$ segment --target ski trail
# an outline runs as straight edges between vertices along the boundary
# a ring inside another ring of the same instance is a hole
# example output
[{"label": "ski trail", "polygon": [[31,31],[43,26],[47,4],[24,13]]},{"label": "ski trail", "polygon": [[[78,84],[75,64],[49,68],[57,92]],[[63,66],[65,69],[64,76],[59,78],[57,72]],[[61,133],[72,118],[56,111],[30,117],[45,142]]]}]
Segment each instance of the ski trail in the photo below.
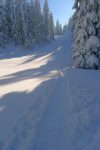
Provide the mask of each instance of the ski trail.
[{"label": "ski trail", "polygon": [[[19,74],[15,73],[12,74],[11,78],[13,82],[23,80],[23,76],[24,78],[23,83],[26,87],[27,90],[28,88],[26,81],[31,78],[29,85],[34,86],[34,79],[42,81],[41,84],[38,84],[37,88],[30,92],[25,93],[9,94],[10,96],[6,96],[6,100],[13,100],[16,96],[16,104],[18,105],[15,110],[4,112],[5,117],[10,116],[12,112],[11,120],[16,120],[15,124],[10,122],[9,126],[10,130],[9,134],[7,133],[5,140],[1,140],[0,146],[0,150],[60,150],[64,150],[69,149],[70,143],[70,99],[68,75],[68,70],[71,66],[71,33],[67,31],[66,35],[49,44],[41,49],[43,52],[38,58],[32,61],[28,57],[32,56],[32,55],[21,58],[12,59],[12,62],[7,63],[8,67],[14,62],[16,66],[14,66],[15,70],[13,69],[9,70],[12,72],[16,71],[16,67],[18,67]],[[6,75],[1,83],[5,86],[8,81],[10,87],[10,80],[6,79]],[[23,85],[19,82],[16,82],[16,86],[19,87],[18,84]],[[23,109],[24,110],[20,110],[20,104]],[[14,101],[11,107],[15,106]],[[3,122],[2,118],[3,112],[1,116],[2,123]],[[20,70],[23,66],[24,70]],[[6,63],[9,60],[5,60]],[[38,66],[36,65],[38,61]],[[23,102],[25,98],[25,103]],[[20,103],[21,99],[23,101]],[[1,107],[1,112],[3,108]],[[6,130],[6,123],[5,128]],[[12,87],[11,90],[12,92]]]},{"label": "ski trail", "polygon": [[69,118],[69,113],[70,107],[69,109],[68,92],[68,85],[67,80],[68,80],[64,74],[64,77],[60,77],[56,86],[56,89],[53,94],[51,98],[50,96],[50,102],[49,100],[48,106],[43,119],[40,125],[40,128],[38,132],[34,148],[32,149],[35,150],[59,150],[63,149],[64,150],[69,149],[70,138],[69,127],[70,126],[69,123],[70,123]]},{"label": "ski trail", "polygon": [[[6,144],[4,148],[6,150],[18,150],[18,149],[22,150],[26,150],[30,149],[30,145],[33,145],[33,142],[35,137],[34,137],[36,133],[36,128],[41,120],[44,113],[44,110],[46,106],[48,101],[48,96],[49,98],[51,94],[52,95],[54,89],[55,89],[56,84],[57,83],[51,80],[48,84],[43,85],[43,88],[41,92],[41,86],[40,88],[40,92],[41,93],[37,94],[36,102],[32,104],[30,108],[22,115],[18,123],[13,129],[12,135],[11,137]],[[45,93],[46,89],[48,89],[48,92]],[[52,89],[51,87],[52,85]]]},{"label": "ski trail", "polygon": [[[60,75],[59,80],[58,78],[57,83],[54,91],[50,97],[48,101],[49,101],[48,105],[44,114],[44,116],[41,122],[39,127],[40,127],[37,133],[36,138],[34,142],[34,147],[30,147],[30,150],[64,150],[68,149],[69,150],[71,145],[71,123],[71,115],[70,110],[71,103],[70,98],[71,100],[71,95],[69,86],[70,82],[69,84],[68,72],[71,66],[71,57],[70,51],[71,41],[71,33],[70,36],[66,36],[69,38],[64,39],[62,45],[62,52],[60,56],[59,61],[61,60],[60,65],[63,66],[61,70],[59,71]],[[68,52],[70,55],[66,56]],[[69,58],[67,57],[69,56]]]}]

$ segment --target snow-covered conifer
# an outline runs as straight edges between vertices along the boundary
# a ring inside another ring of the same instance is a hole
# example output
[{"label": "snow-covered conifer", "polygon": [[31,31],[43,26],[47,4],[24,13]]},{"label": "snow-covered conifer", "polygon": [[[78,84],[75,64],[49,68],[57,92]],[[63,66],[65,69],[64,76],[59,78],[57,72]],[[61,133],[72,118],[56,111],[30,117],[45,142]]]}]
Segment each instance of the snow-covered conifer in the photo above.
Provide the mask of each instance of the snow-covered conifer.
[{"label": "snow-covered conifer", "polygon": [[[39,43],[40,42],[45,42],[54,38],[53,27],[54,27],[53,22],[53,15],[51,14],[49,14],[49,9],[48,2],[49,1],[45,0],[44,5],[43,12],[41,12],[40,0],[29,0],[31,1],[25,0],[1,0],[0,3],[0,46],[5,44],[3,44],[5,40],[6,39],[8,40],[9,38],[14,40],[16,44],[21,44],[25,46],[26,48],[31,46],[33,42]],[[7,38],[5,38],[6,36]]]},{"label": "snow-covered conifer", "polygon": [[0,47],[4,46],[4,45],[6,42],[6,24],[7,26],[5,15],[5,11],[4,7],[3,0],[1,0],[0,3]]},{"label": "snow-covered conifer", "polygon": [[13,17],[14,15],[12,30],[13,38],[16,44],[23,44],[22,31],[22,26],[21,13],[21,0],[15,0],[14,5],[14,13]]},{"label": "snow-covered conifer", "polygon": [[100,56],[100,41],[99,37],[100,33],[100,1],[98,0],[75,0],[75,4],[74,7],[76,10],[76,19],[74,33],[73,53],[73,57],[75,66],[81,68],[92,68],[96,69],[99,68]]},{"label": "snow-covered conifer", "polygon": [[59,31],[60,25],[59,20],[56,21],[55,31],[55,35],[59,35]]},{"label": "snow-covered conifer", "polygon": [[30,7],[30,17],[31,21],[30,19],[31,31],[33,40],[35,40],[35,5],[34,0],[31,0]]},{"label": "snow-covered conifer", "polygon": [[43,9],[44,21],[44,29],[45,41],[48,41],[49,39],[49,11],[48,0],[45,0]]},{"label": "snow-covered conifer", "polygon": [[63,34],[67,29],[67,24],[65,22],[65,25],[63,27]]},{"label": "snow-covered conifer", "polygon": [[63,30],[62,25],[61,23],[59,29],[59,34],[62,35],[63,34]]},{"label": "snow-covered conifer", "polygon": [[52,11],[49,16],[49,36],[50,40],[54,40],[54,24]]},{"label": "snow-covered conifer", "polygon": [[40,0],[35,0],[35,39],[37,43],[41,41],[41,18],[42,20],[41,16],[42,17],[40,4]]},{"label": "snow-covered conifer", "polygon": [[63,32],[62,26],[59,21],[58,19],[56,22],[55,31],[55,35],[61,35]]},{"label": "snow-covered conifer", "polygon": [[12,37],[12,31],[13,21],[14,17],[13,19],[14,7],[14,0],[5,0],[5,14],[7,25],[7,29],[6,33],[7,31],[7,36],[10,37]]}]

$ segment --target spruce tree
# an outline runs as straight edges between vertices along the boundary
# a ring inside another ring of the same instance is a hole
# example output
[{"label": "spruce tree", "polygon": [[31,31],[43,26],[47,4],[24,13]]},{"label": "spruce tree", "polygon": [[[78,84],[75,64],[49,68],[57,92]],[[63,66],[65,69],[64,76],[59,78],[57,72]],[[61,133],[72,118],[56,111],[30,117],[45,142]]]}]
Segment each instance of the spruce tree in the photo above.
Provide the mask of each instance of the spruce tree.
[{"label": "spruce tree", "polygon": [[31,18],[30,22],[31,26],[31,31],[33,40],[35,40],[35,5],[34,0],[31,0],[30,7],[30,20]]},{"label": "spruce tree", "polygon": [[22,36],[21,34],[22,38],[22,43],[26,46],[28,41],[26,40],[28,40],[27,37],[27,28],[26,15],[27,11],[26,13],[26,5],[25,0],[21,0],[20,6],[21,16],[21,30]]},{"label": "spruce tree", "polygon": [[52,11],[49,16],[49,36],[50,40],[54,40],[54,24]]},{"label": "spruce tree", "polygon": [[25,2],[25,11],[24,9],[25,13],[25,26],[24,24],[25,28],[25,33],[26,31],[25,36],[26,40],[25,38],[25,44],[23,44],[27,47],[25,48],[30,48],[32,46],[33,40],[33,31],[32,33],[33,29],[33,25],[31,21],[32,16],[31,15],[31,9],[30,4]]},{"label": "spruce tree", "polygon": [[67,29],[67,24],[65,22],[65,25],[63,27],[63,33],[65,33]]},{"label": "spruce tree", "polygon": [[42,20],[41,16],[42,17],[41,13],[40,0],[35,0],[35,39],[37,43],[41,41],[41,18]]},{"label": "spruce tree", "polygon": [[0,47],[4,46],[4,45],[6,42],[6,27],[7,25],[5,15],[5,11],[4,7],[3,0],[1,0],[0,3]]},{"label": "spruce tree", "polygon": [[44,21],[44,31],[45,41],[49,41],[49,11],[48,0],[45,0],[43,9]]},{"label": "spruce tree", "polygon": [[15,40],[16,43],[24,45],[27,49],[28,46],[29,48],[32,43],[32,39],[31,24],[30,25],[31,18],[30,20],[31,14],[31,10],[29,4],[25,1],[27,0],[18,0],[20,1],[15,0],[14,16],[13,26],[12,30],[13,32],[13,36]]},{"label": "spruce tree", "polygon": [[58,19],[56,22],[55,33],[55,35],[60,35],[59,30],[60,32],[60,24]]},{"label": "spruce tree", "polygon": [[61,23],[59,29],[59,33],[61,36],[63,32],[62,25]]},{"label": "spruce tree", "polygon": [[7,35],[8,37],[12,37],[12,32],[13,18],[13,14],[14,4],[14,0],[5,0],[5,14],[7,25]]},{"label": "spruce tree", "polygon": [[16,44],[23,44],[22,31],[22,25],[21,12],[21,0],[15,0],[14,11],[14,16],[12,30],[13,38]]},{"label": "spruce tree", "polygon": [[44,18],[43,14],[41,14],[40,27],[40,32],[41,42],[45,42],[45,25]]},{"label": "spruce tree", "polygon": [[99,38],[100,34],[100,1],[98,0],[79,0],[75,0],[75,3],[73,8],[76,9],[75,15],[76,17],[74,33],[73,51],[73,57],[75,66],[81,68],[92,68],[96,69],[99,68],[100,60],[100,42]]},{"label": "spruce tree", "polygon": [[31,0],[30,2],[27,0],[5,0],[5,2],[4,4],[4,0],[1,0],[0,7],[0,46],[3,45],[3,44],[6,38],[7,39],[12,38],[15,42],[17,44],[21,44],[25,46],[26,48],[31,46],[34,41],[36,41],[36,43],[42,42],[46,42],[54,39],[54,29],[53,16],[51,12],[49,15],[49,9],[48,2],[49,1],[45,0],[43,10],[43,12],[41,12],[40,0]]}]

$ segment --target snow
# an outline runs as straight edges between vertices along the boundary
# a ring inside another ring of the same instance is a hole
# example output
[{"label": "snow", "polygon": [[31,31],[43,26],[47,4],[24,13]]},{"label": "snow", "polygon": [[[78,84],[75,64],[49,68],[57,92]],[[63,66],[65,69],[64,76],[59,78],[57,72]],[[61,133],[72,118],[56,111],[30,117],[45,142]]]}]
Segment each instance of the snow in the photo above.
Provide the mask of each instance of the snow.
[{"label": "snow", "polygon": [[92,36],[87,40],[86,45],[86,50],[90,49],[94,49],[95,52],[96,50],[96,49],[100,47],[100,43],[98,38],[96,36]]},{"label": "snow", "polygon": [[87,60],[87,64],[92,66],[93,69],[94,67],[95,64],[95,67],[99,65],[99,62],[96,56],[95,55],[91,55]]},{"label": "snow", "polygon": [[99,150],[100,144],[100,83],[100,71],[90,70],[86,70],[76,69],[72,64],[72,33],[69,31],[67,31],[64,36],[57,37],[56,40],[46,45],[35,47],[31,50],[25,50],[19,46],[10,45],[4,49],[0,49],[0,150],[68,150]]},{"label": "snow", "polygon": [[[75,0],[75,3],[74,8],[76,9],[74,15],[75,17],[73,18],[75,23],[74,35],[73,36],[73,57],[74,63],[77,68],[81,68],[85,69],[89,68],[90,69],[94,69],[99,68],[100,63],[98,63],[100,60],[100,40],[99,36],[100,32],[99,33],[100,26],[99,22],[100,18],[100,12],[99,14],[100,8],[99,10],[100,5],[99,4],[99,0],[91,0],[85,1]],[[88,63],[88,60],[89,62],[92,57],[92,63]],[[93,61],[94,59],[94,63]]]},{"label": "snow", "polygon": [[[72,137],[71,142],[74,146],[74,150],[81,150],[79,149],[86,150],[99,150],[100,146],[100,85],[98,81],[99,81],[100,71],[83,70],[73,69],[68,72],[68,76],[70,80],[71,103],[71,112],[72,116],[71,118],[73,127],[72,130]],[[73,146],[71,148],[71,150],[73,149]],[[73,75],[74,73],[74,77]]]}]

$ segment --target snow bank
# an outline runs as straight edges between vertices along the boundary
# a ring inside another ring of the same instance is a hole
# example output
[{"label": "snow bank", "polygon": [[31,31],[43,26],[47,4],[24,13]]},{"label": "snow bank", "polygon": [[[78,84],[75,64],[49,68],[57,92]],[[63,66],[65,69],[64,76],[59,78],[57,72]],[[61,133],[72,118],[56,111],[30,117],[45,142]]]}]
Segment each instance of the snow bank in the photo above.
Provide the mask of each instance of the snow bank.
[{"label": "snow bank", "polygon": [[70,92],[71,94],[70,100],[71,106],[70,115],[71,113],[70,119],[71,117],[71,150],[94,150],[99,150],[100,146],[100,83],[100,71],[82,70],[74,69],[68,71],[69,85]]}]

